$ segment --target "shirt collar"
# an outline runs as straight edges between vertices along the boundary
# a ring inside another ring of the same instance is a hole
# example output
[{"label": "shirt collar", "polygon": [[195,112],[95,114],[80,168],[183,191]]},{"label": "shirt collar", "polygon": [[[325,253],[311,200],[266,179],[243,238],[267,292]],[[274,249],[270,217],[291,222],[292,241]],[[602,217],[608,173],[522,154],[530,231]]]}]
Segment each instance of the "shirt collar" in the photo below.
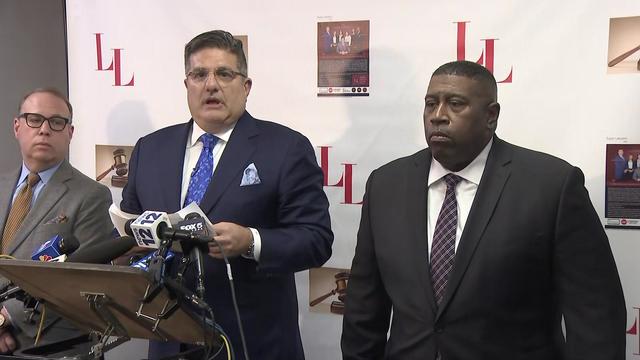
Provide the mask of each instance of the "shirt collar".
[{"label": "shirt collar", "polygon": [[[61,162],[48,169],[38,172],[40,179],[45,186],[62,163]],[[27,167],[23,162],[18,184],[19,185],[26,181],[26,179],[30,171]]]},{"label": "shirt collar", "polygon": [[492,137],[484,148],[476,157],[472,162],[463,169],[457,172],[452,172],[448,170],[433,157],[432,160],[429,173],[428,182],[429,187],[436,182],[449,173],[453,173],[476,185],[479,185],[493,141]]},{"label": "shirt collar", "polygon": [[[190,136],[187,142],[187,148],[191,148],[196,144],[201,135],[202,135],[206,132],[194,121],[192,127]],[[224,142],[228,142],[232,132],[235,127],[235,123],[233,126],[226,130],[222,132],[218,133],[212,133],[217,137]]]}]

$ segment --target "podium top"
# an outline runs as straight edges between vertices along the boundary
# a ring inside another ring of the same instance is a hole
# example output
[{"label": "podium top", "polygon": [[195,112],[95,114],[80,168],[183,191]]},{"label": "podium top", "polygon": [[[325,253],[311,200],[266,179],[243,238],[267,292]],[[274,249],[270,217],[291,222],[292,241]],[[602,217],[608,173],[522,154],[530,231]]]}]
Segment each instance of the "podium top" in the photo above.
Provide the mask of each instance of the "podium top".
[{"label": "podium top", "polygon": [[[151,331],[155,322],[144,316],[137,316],[136,313],[148,287],[152,283],[150,274],[140,269],[123,266],[75,263],[52,263],[23,260],[0,259],[0,273],[33,297],[44,300],[47,306],[62,316],[77,324],[82,329],[102,332],[109,326],[91,307],[90,303],[86,298],[87,294],[95,294],[108,301],[104,305],[122,326],[131,338],[178,341],[185,343],[202,343],[210,341],[213,331],[209,328],[205,338],[201,320],[197,320],[195,315],[183,308],[179,308],[167,318],[159,322],[156,331]],[[165,288],[152,301],[144,305],[142,313],[154,318],[173,302]]]}]

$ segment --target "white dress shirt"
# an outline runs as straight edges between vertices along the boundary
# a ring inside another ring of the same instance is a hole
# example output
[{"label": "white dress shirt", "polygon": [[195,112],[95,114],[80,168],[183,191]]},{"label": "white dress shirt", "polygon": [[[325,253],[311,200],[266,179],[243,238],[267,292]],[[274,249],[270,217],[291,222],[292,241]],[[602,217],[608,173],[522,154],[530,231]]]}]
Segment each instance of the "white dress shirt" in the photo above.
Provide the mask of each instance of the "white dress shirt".
[{"label": "white dress shirt", "polygon": [[492,138],[485,147],[475,159],[465,168],[457,172],[452,172],[443,167],[437,160],[432,159],[428,178],[427,217],[427,226],[429,261],[430,261],[431,248],[433,239],[433,235],[438,217],[443,204],[446,191],[446,184],[443,178],[447,174],[452,173],[464,178],[456,187],[455,191],[456,195],[458,216],[458,221],[456,233],[455,248],[457,250],[458,245],[482,176],[493,140]]}]

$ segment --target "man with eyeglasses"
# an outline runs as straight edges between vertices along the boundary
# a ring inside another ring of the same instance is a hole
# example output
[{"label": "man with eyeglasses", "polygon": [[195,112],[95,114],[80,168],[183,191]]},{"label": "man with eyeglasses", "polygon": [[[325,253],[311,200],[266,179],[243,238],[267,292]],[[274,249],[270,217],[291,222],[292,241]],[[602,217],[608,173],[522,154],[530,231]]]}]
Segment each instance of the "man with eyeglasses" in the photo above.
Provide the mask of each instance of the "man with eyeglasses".
[{"label": "man with eyeglasses", "polygon": [[[14,171],[0,175],[0,228],[2,232],[1,253],[20,259],[30,259],[33,252],[55,235],[75,236],[82,246],[108,239],[113,229],[108,213],[112,198],[109,189],[83,174],[70,165],[66,159],[74,129],[72,122],[72,106],[63,94],[52,88],[41,88],[28,93],[19,104],[19,115],[13,119],[13,130],[20,147],[22,158],[22,165]],[[7,353],[33,346],[39,323],[39,315],[29,321],[24,312],[24,303],[13,299],[3,302],[0,317],[0,353]],[[74,326],[48,311],[43,324],[39,345],[70,338],[81,334]],[[8,285],[8,280],[0,277],[0,290]]]},{"label": "man with eyeglasses", "polygon": [[[323,176],[310,141],[301,134],[276,123],[255,119],[244,109],[253,82],[247,75],[247,65],[241,42],[225,31],[215,30],[198,35],[187,44],[184,52],[187,100],[192,117],[188,122],[162,129],[142,138],[137,142],[130,161],[129,181],[123,191],[122,210],[132,213],[154,210],[174,212],[193,202],[198,204],[214,225],[216,239],[230,260],[241,319],[250,359],[305,359],[298,325],[298,310],[294,273],[322,265],[330,256],[333,239],[328,210],[328,201],[323,191]],[[204,262],[206,301],[212,308],[217,322],[230,337],[237,359],[246,359],[242,346],[226,269],[219,248],[211,246]],[[179,350],[177,346],[151,342],[150,359],[158,358]]]}]

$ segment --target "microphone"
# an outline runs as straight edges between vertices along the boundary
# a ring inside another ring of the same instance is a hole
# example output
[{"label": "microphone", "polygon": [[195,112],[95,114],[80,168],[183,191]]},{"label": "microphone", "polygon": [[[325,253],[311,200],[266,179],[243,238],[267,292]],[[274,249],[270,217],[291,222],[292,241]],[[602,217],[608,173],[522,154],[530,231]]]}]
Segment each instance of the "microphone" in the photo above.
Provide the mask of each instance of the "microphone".
[{"label": "microphone", "polygon": [[178,223],[178,229],[191,232],[197,235],[208,236],[208,230],[205,222],[201,215],[197,213],[193,212],[186,215],[184,219]]},{"label": "microphone", "polygon": [[77,250],[80,244],[78,240],[75,236],[71,235],[64,237],[58,234],[54,236],[40,246],[37,250],[32,253],[31,259],[47,262],[64,262],[69,254],[70,254]]},{"label": "microphone", "polygon": [[[207,244],[211,239],[208,237],[194,234],[190,231],[172,228],[169,225],[168,213],[155,211],[146,211],[136,219],[127,221],[125,225],[125,230],[126,234],[134,237],[138,246],[156,249],[160,248],[163,241],[170,240],[172,241],[177,240],[185,243],[198,244]],[[189,224],[185,226],[197,227],[197,224]]]},{"label": "microphone", "polygon": [[137,244],[136,240],[129,236],[122,236],[114,239],[102,241],[88,247],[83,248],[68,256],[67,262],[101,264],[106,264],[115,259],[123,255]]},{"label": "microphone", "polygon": [[[194,244],[186,243],[181,245],[184,252],[189,254],[190,261],[196,263],[197,279],[196,291],[201,298],[204,298],[205,291],[204,280],[204,268],[203,253],[208,253],[208,243],[199,243]],[[178,226],[179,230],[191,232],[192,236],[201,237],[208,237],[209,234],[203,217],[197,213],[191,213],[187,215],[183,221],[179,222]]]},{"label": "microphone", "polygon": [[171,290],[181,295],[183,299],[197,306],[202,309],[209,309],[209,305],[200,297],[195,294],[183,286],[175,280],[170,278],[165,278],[165,285]]},{"label": "microphone", "polygon": [[133,221],[129,220],[125,225],[125,232],[129,235],[134,237],[138,246],[148,248],[156,249],[160,248],[161,243],[163,239],[160,235],[164,233],[165,229],[169,228],[169,219],[166,212],[152,211],[146,211]]}]

